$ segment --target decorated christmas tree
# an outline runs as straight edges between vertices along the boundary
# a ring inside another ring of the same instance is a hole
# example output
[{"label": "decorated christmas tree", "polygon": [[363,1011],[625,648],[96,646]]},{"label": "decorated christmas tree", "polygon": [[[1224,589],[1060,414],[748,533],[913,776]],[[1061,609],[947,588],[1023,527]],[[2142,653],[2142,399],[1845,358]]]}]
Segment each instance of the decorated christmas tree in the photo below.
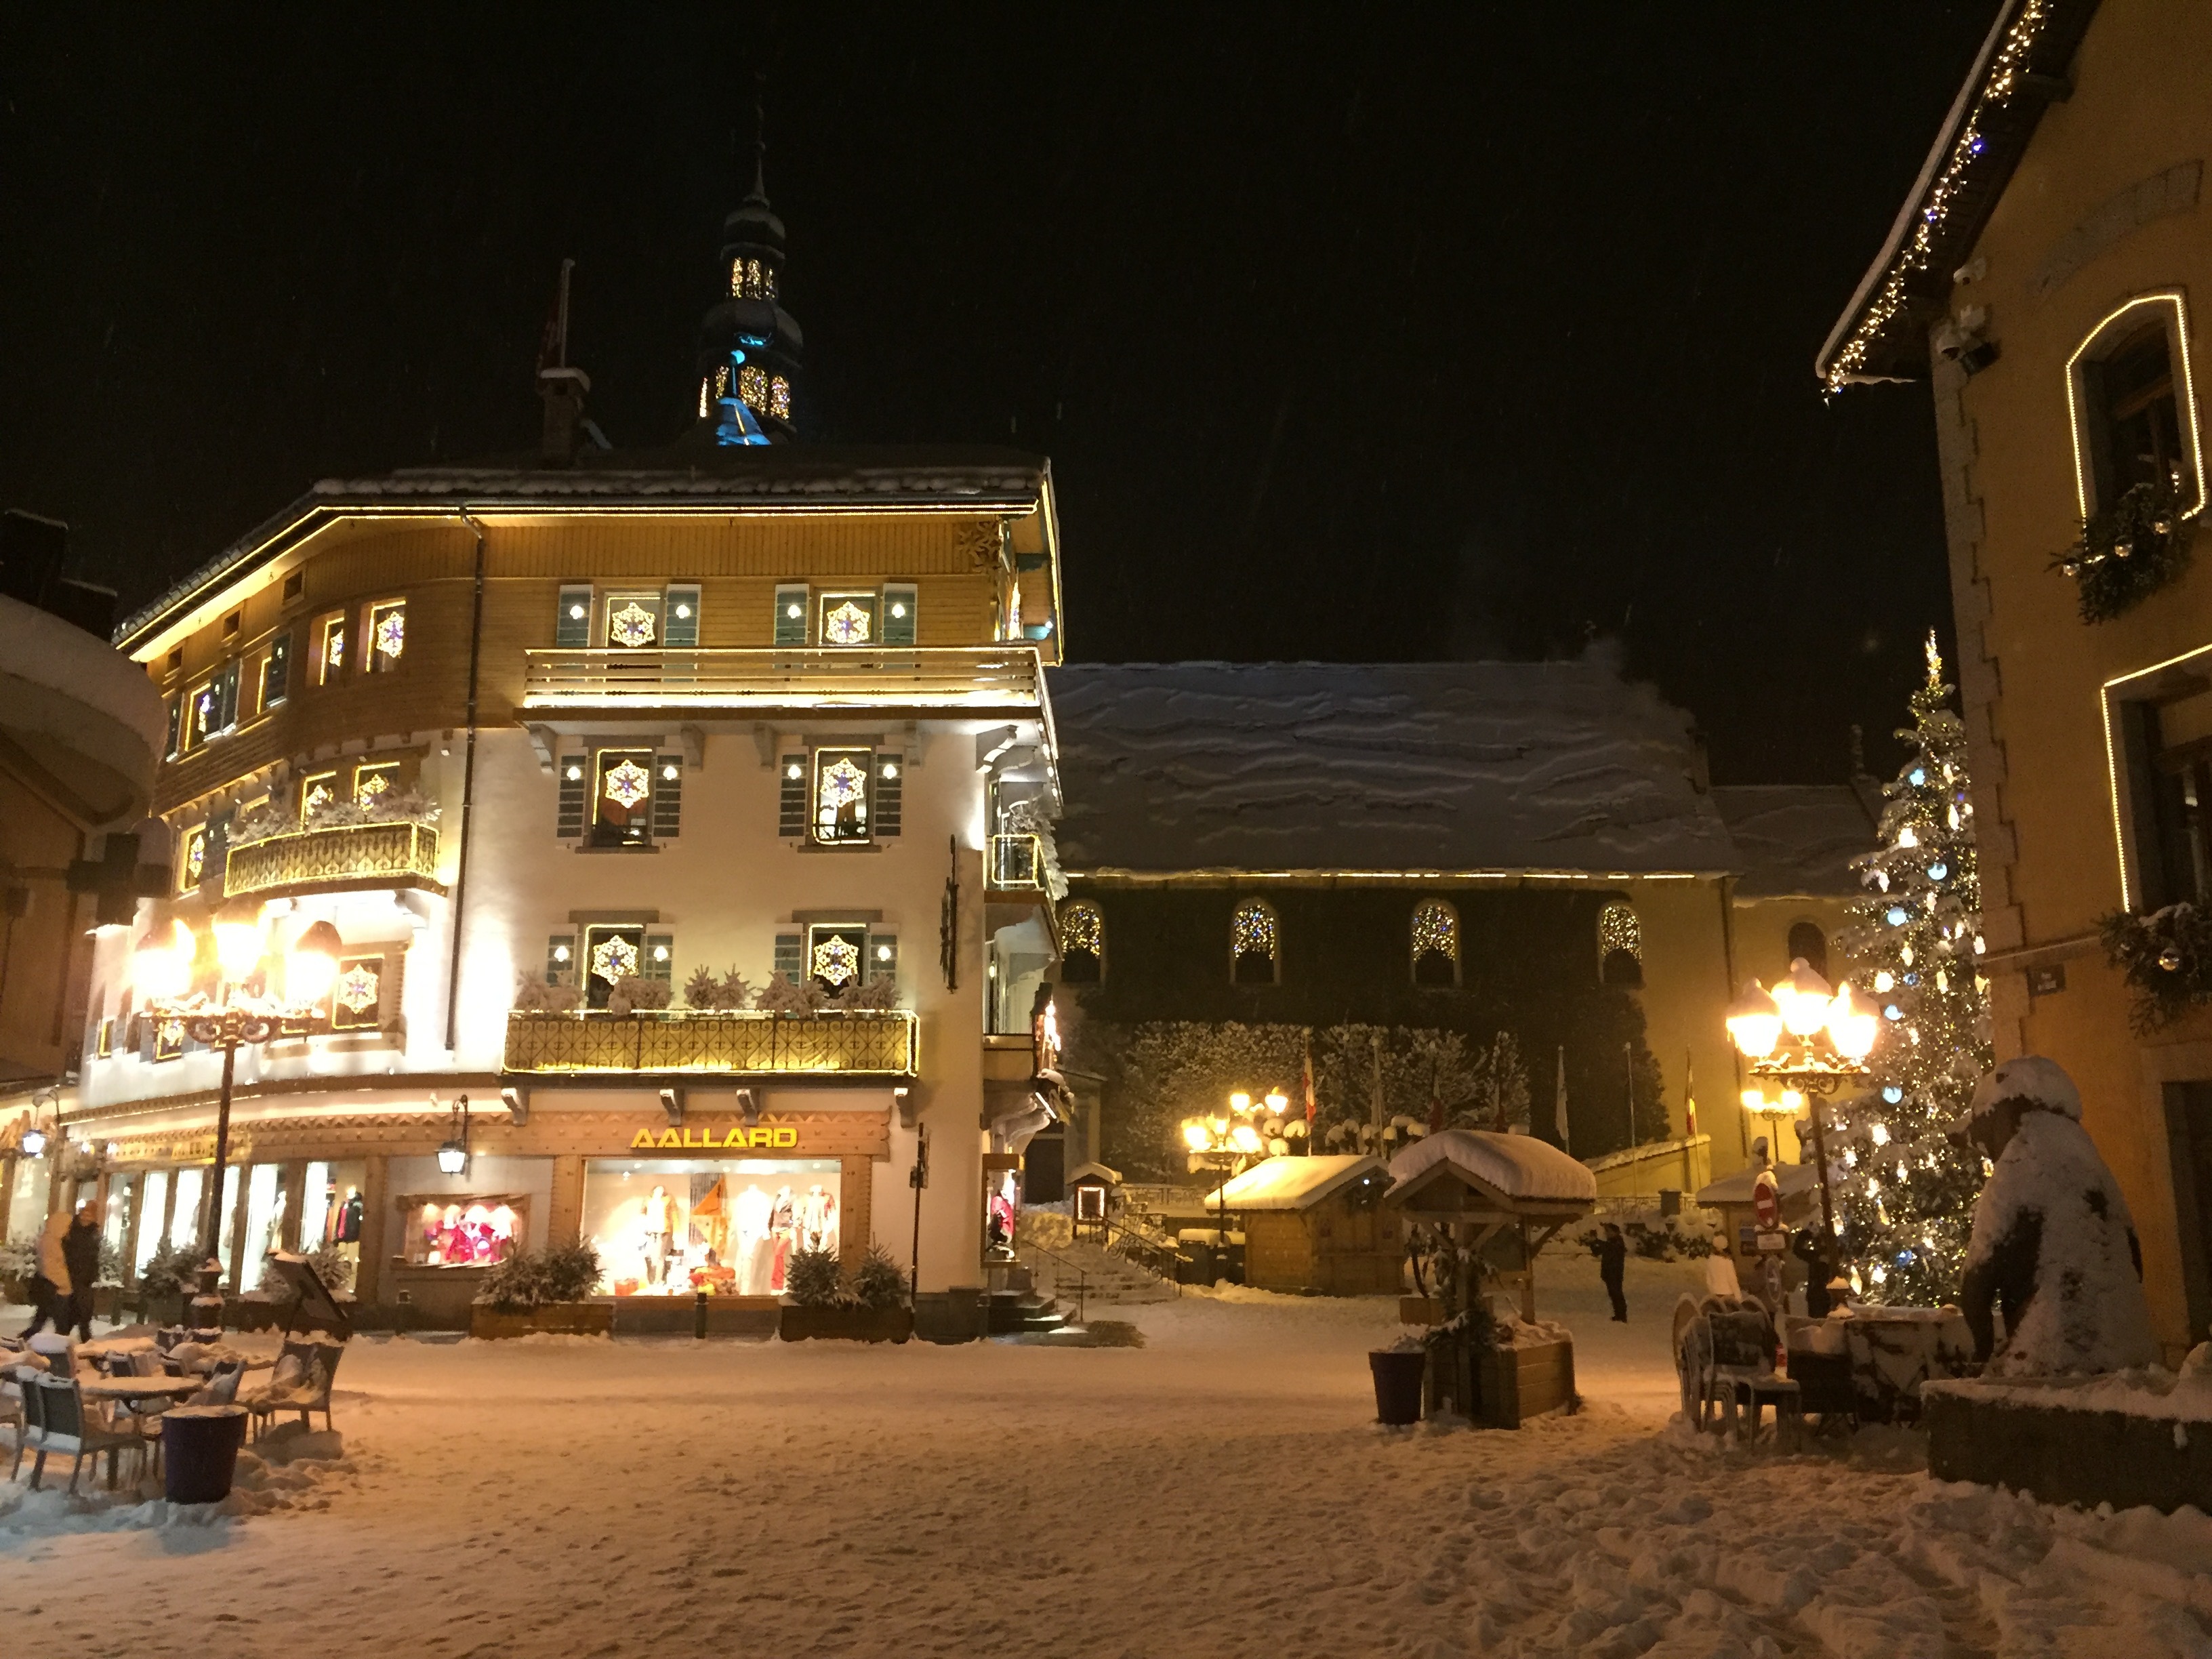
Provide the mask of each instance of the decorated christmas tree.
[{"label": "decorated christmas tree", "polygon": [[1853,861],[1867,895],[1850,906],[1855,925],[1838,939],[1884,1021],[1868,1066],[1870,1087],[1836,1105],[1829,1150],[1841,1178],[1836,1192],[1844,1257],[1861,1294],[1875,1302],[1935,1305],[1957,1297],[1974,1200],[1985,1174],[1980,1152],[1949,1140],[1943,1131],[1993,1060],[1979,958],[1984,948],[1965,736],[1932,631],[1927,643],[1928,677],[1911,699],[1914,725],[1896,733],[1913,751],[1894,781],[1884,787],[1878,849]]}]

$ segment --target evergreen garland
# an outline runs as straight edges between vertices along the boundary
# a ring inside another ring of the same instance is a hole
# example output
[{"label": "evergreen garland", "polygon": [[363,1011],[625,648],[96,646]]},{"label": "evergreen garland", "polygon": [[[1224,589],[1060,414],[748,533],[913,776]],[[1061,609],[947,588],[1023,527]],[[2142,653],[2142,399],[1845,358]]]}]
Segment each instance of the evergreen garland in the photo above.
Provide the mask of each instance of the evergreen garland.
[{"label": "evergreen garland", "polygon": [[2075,544],[2053,561],[2053,567],[2077,580],[2079,612],[2083,622],[2094,624],[2116,618],[2184,574],[2189,563],[2189,535],[2178,495],[2172,486],[2145,483],[2132,486],[2111,506],[2087,518]]},{"label": "evergreen garland", "polygon": [[1933,1305],[1956,1299],[1984,1163],[1979,1152],[1950,1139],[1945,1131],[1993,1060],[1979,955],[1983,948],[1978,872],[1963,723],[1948,704],[1950,694],[1932,632],[1927,642],[1928,677],[1911,699],[1914,725],[1896,733],[1914,751],[1894,781],[1884,786],[1878,849],[1853,861],[1868,895],[1850,906],[1855,924],[1839,937],[1884,1018],[1881,1036],[1868,1062],[1869,1091],[1835,1103],[1829,1148],[1844,1249],[1861,1293],[1872,1302]]},{"label": "evergreen garland", "polygon": [[2118,911],[2101,919],[2101,939],[2110,964],[2121,970],[2136,994],[2130,1014],[2130,1025],[2138,1035],[2148,1036],[2179,1018],[2194,1006],[2212,1000],[2212,916],[2193,903],[2181,902],[2142,916]]}]

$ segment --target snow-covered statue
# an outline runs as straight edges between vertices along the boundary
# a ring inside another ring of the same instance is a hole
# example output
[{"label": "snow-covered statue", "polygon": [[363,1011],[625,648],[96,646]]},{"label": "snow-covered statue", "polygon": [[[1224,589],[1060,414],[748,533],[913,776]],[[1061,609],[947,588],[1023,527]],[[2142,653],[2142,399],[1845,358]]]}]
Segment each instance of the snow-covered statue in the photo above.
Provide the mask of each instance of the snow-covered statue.
[{"label": "snow-covered statue", "polygon": [[[1966,1134],[1995,1164],[1976,1204],[1963,1280],[1962,1310],[1989,1375],[2021,1376],[2118,1370],[2160,1358],[2141,1282],[2141,1249],[2119,1187],[2081,1126],[2079,1093],[2063,1069],[2046,1057],[2029,1055],[2002,1062],[1979,1081],[1969,1106]],[[2007,1337],[1993,1353],[1992,1307],[2002,1310]]]}]

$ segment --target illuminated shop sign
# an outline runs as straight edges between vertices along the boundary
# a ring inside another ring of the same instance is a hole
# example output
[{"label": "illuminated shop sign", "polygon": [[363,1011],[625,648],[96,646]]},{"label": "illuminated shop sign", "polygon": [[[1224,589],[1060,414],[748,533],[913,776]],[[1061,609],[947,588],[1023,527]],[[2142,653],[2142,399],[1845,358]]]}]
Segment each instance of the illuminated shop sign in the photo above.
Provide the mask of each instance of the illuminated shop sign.
[{"label": "illuminated shop sign", "polygon": [[633,1151],[727,1150],[732,1151],[791,1150],[798,1146],[799,1133],[795,1127],[763,1125],[749,1128],[740,1125],[719,1133],[714,1128],[669,1127],[656,1133],[649,1128],[638,1129],[629,1146]]}]

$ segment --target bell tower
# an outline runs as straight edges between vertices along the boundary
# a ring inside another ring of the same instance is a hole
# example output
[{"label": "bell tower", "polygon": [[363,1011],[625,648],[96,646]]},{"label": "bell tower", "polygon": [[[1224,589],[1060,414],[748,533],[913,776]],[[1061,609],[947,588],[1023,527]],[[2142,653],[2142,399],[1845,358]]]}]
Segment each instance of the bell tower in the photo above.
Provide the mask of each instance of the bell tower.
[{"label": "bell tower", "polygon": [[799,324],[782,307],[786,228],[770,207],[764,185],[764,116],[757,96],[754,180],[750,192],[725,221],[719,263],[720,284],[724,296],[708,310],[702,323],[698,357],[697,418],[718,445],[734,446],[787,441],[793,437],[803,337]]}]

